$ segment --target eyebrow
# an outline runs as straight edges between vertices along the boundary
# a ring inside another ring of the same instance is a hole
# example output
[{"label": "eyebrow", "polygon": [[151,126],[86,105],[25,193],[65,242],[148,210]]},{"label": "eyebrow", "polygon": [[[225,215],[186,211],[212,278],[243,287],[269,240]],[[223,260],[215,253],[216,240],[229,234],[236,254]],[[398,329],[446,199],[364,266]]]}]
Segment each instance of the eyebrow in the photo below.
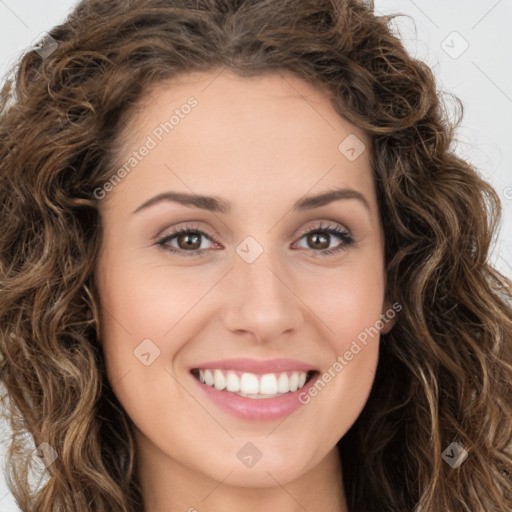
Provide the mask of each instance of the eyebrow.
[{"label": "eyebrow", "polygon": [[[158,203],[166,201],[176,202],[185,206],[203,209],[211,212],[224,213],[230,213],[231,209],[230,203],[218,197],[184,193],[169,191],[157,195],[147,200],[132,212],[133,214],[150,207]],[[321,207],[335,201],[340,200],[354,199],[363,204],[371,214],[371,209],[369,204],[364,195],[354,189],[345,188],[341,189],[337,189],[316,195],[302,198],[295,203],[292,208],[293,211],[306,211]]]}]

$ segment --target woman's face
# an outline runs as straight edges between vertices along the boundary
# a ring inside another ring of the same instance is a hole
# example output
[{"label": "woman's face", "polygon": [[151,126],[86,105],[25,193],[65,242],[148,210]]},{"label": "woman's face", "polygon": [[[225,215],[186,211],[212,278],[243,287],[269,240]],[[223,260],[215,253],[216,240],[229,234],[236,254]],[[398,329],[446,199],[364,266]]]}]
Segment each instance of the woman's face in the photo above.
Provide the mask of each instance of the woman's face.
[{"label": "woman's face", "polygon": [[[356,420],[370,393],[378,358],[379,338],[374,326],[387,333],[392,323],[378,322],[386,311],[383,236],[369,160],[369,139],[357,128],[337,114],[324,95],[293,75],[278,74],[248,79],[224,74],[191,74],[155,89],[143,108],[127,125],[128,137],[119,161],[130,162],[117,185],[108,184],[98,195],[105,230],[96,278],[102,305],[100,331],[110,384],[135,425],[140,455],[158,466],[209,477],[248,487],[276,484],[270,473],[283,485],[305,474],[334,453],[336,443]],[[168,200],[150,201],[161,194],[180,194],[187,201]],[[345,190],[325,200],[319,196]],[[173,236],[178,228],[191,231]]]}]

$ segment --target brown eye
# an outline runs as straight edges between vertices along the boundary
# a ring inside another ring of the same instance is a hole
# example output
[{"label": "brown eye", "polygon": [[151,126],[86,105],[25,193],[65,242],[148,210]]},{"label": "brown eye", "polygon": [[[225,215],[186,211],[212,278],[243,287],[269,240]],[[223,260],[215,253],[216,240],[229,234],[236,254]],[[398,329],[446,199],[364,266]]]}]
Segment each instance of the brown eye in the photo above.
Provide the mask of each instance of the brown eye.
[{"label": "brown eye", "polygon": [[[319,256],[327,255],[335,253],[339,251],[346,250],[355,242],[349,232],[335,225],[322,226],[321,222],[318,227],[309,230],[301,234],[300,239],[305,239],[307,247],[313,254],[318,253]],[[203,254],[207,252],[207,248],[201,248],[202,237],[213,242],[213,238],[199,228],[182,226],[171,233],[158,240],[157,245],[168,252],[181,254],[185,256],[194,256]],[[333,248],[329,248],[330,243],[337,238],[342,242]]]},{"label": "brown eye", "polygon": [[318,234],[322,232],[314,231],[316,232],[310,232],[307,236],[307,241],[309,245],[318,249],[324,249],[328,248],[330,240],[330,236],[323,234]]},{"label": "brown eye", "polygon": [[[201,248],[202,238],[213,240],[210,236],[202,230],[198,228],[184,227],[180,227],[173,232],[163,237],[157,241],[157,245],[164,250],[174,253],[179,253],[188,256],[193,256],[205,252],[205,247]],[[171,245],[171,242],[175,242],[176,245]]]},{"label": "brown eye", "polygon": [[[309,230],[301,234],[301,239],[305,237],[307,248],[312,249],[312,252],[320,253],[320,255],[328,255],[343,250],[347,250],[349,246],[353,245],[355,242],[349,232],[335,225],[330,225],[324,226],[320,223],[318,227]],[[337,246],[332,248],[328,248],[333,238],[339,238],[343,242]]]},{"label": "brown eye", "polygon": [[179,248],[187,250],[188,249],[196,250],[200,248],[201,244],[201,235],[194,232],[186,232],[188,233],[183,233],[176,236],[177,243]]}]

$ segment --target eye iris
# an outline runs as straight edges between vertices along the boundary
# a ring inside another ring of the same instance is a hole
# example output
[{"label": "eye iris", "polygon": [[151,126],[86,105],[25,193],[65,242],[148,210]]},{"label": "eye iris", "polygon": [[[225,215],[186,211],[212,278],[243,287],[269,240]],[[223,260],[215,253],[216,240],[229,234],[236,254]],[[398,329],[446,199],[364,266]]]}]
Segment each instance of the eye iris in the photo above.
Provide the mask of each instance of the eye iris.
[{"label": "eye iris", "polygon": [[[178,246],[178,250],[194,253],[201,251],[201,237],[206,236],[208,239],[209,237],[200,231],[180,228],[174,235],[166,238],[163,240],[167,241],[171,239],[176,239]],[[342,233],[332,228],[322,228],[310,231],[302,235],[307,237],[307,243],[314,249],[319,249],[325,252],[329,252],[333,250],[328,249],[333,234],[343,238]],[[350,240],[345,240],[345,245],[350,244]]]},{"label": "eye iris", "polygon": [[[196,233],[184,233],[178,236],[178,244],[180,248],[191,249],[195,250],[200,248],[201,243],[200,242],[201,235]],[[188,240],[183,244],[179,243],[184,239]],[[189,242],[190,238],[194,239],[194,242],[190,243]]]},{"label": "eye iris", "polygon": [[[328,235],[323,235],[318,232],[313,232],[308,235],[308,241],[311,245],[321,249],[327,248],[329,245]],[[319,238],[323,238],[326,242],[322,244],[323,243],[320,243],[321,247],[316,243]]]}]

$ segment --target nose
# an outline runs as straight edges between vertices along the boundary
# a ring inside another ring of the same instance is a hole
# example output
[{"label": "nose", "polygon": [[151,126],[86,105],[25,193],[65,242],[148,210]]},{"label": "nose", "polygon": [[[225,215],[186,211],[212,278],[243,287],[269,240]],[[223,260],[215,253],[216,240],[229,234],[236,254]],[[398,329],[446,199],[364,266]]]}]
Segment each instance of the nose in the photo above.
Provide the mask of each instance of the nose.
[{"label": "nose", "polygon": [[279,262],[279,257],[269,250],[265,249],[251,264],[235,253],[234,266],[223,283],[220,292],[225,299],[223,303],[223,319],[225,328],[237,334],[248,333],[260,342],[268,342],[286,335],[290,336],[293,332],[298,330],[304,320],[302,310],[304,304],[294,291],[293,275]]}]

